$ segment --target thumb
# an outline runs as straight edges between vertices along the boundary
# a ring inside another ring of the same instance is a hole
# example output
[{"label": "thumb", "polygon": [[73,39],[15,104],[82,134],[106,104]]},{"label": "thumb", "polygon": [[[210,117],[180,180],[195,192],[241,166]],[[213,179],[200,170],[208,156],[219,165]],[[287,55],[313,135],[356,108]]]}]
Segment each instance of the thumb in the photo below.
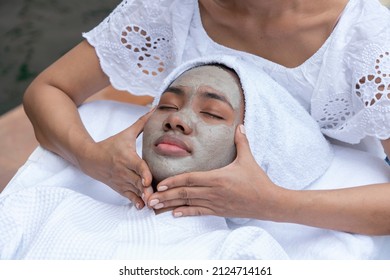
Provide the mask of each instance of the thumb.
[{"label": "thumb", "polygon": [[147,113],[139,118],[135,123],[128,128],[130,130],[134,133],[131,133],[137,137],[140,135],[143,130],[146,123],[149,119],[152,114],[153,114],[154,110],[154,108]]},{"label": "thumb", "polygon": [[241,124],[237,126],[234,139],[237,151],[237,157],[238,159],[242,158],[247,159],[250,157],[253,157],[252,154],[246,134],[244,125]]}]

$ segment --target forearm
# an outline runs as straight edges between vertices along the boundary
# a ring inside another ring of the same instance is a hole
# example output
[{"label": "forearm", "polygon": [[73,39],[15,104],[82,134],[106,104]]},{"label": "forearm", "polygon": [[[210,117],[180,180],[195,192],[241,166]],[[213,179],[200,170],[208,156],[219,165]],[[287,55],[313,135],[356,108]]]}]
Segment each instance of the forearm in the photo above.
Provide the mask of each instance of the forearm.
[{"label": "forearm", "polygon": [[302,224],[315,227],[326,228],[341,231],[371,235],[386,235],[390,234],[390,183],[380,184],[334,190],[313,190],[301,191],[281,190],[277,209],[274,215],[269,219],[279,222],[285,222]]},{"label": "forearm", "polygon": [[84,151],[88,145],[94,143],[82,123],[77,108],[86,99],[109,84],[108,78],[101,69],[98,58],[93,47],[89,45],[85,40],[77,46],[54,63],[39,75],[28,88],[25,93],[23,102],[25,110],[33,125],[37,139],[42,146],[58,154],[72,163],[78,165],[78,155],[84,155]]},{"label": "forearm", "polygon": [[93,143],[93,140],[88,133],[82,123],[75,103],[64,93],[52,86],[48,85],[36,86],[33,84],[26,92],[24,99],[24,104],[25,110],[29,118],[33,125],[36,137],[39,143],[45,148],[59,155],[78,167],[78,162],[77,155],[82,154],[87,145]]}]

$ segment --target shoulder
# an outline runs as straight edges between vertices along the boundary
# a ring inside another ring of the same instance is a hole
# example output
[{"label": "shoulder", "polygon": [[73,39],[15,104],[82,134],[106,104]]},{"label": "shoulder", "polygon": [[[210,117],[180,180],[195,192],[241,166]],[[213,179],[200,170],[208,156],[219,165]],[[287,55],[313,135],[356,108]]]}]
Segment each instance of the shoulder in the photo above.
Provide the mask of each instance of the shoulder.
[{"label": "shoulder", "polygon": [[390,10],[384,6],[377,0],[372,0],[368,1],[364,0],[350,0],[340,18],[340,22],[341,27],[340,29],[346,32],[345,36],[348,38],[352,38],[356,40],[374,40],[378,35],[385,34],[389,32],[388,28],[390,27]]},{"label": "shoulder", "polygon": [[390,134],[390,125],[388,120],[390,116],[389,109],[390,100],[389,96],[390,84],[390,11],[377,0],[368,1],[362,0],[350,0],[333,34],[326,54],[327,56],[323,65],[322,76],[312,100],[312,114],[319,123],[324,134],[344,142],[357,143],[367,136],[373,136],[380,139],[387,139]]}]

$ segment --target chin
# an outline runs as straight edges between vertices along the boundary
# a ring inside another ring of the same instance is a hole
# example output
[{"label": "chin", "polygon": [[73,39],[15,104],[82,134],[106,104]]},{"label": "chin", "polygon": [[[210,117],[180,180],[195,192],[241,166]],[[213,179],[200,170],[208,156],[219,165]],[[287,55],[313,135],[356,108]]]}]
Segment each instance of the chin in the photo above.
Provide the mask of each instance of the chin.
[{"label": "chin", "polygon": [[150,166],[150,168],[153,178],[156,183],[158,183],[167,178],[184,173],[189,172],[191,171],[189,170],[176,170],[169,168],[161,167],[161,166],[157,168],[152,166]]},{"label": "chin", "polygon": [[188,164],[193,160],[186,158],[172,158],[163,156],[153,153],[145,152],[143,155],[144,160],[145,160],[149,167],[154,180],[157,183],[167,178],[189,171]]}]

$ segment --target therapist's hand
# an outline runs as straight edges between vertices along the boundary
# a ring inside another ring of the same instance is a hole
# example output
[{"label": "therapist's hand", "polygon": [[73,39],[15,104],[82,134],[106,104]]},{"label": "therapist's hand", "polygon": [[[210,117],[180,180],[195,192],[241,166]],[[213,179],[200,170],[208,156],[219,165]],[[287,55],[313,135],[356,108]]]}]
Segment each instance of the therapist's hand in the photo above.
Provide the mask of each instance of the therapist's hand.
[{"label": "therapist's hand", "polygon": [[157,187],[158,191],[150,196],[148,200],[148,206],[157,209],[161,208],[176,207],[173,211],[174,216],[178,217],[182,216],[213,215],[228,217],[239,217],[263,219],[268,219],[268,211],[274,207],[279,194],[278,193],[282,189],[271,182],[271,181],[256,162],[250,150],[249,144],[242,128],[238,127],[235,136],[235,142],[237,150],[237,158],[229,165],[220,169],[204,172],[196,172],[183,174],[168,178],[162,181]]},{"label": "therapist's hand", "polygon": [[117,192],[131,200],[139,210],[145,206],[144,202],[141,198],[141,194],[145,191],[146,187],[150,186],[152,181],[152,175],[145,161],[140,158],[136,151],[136,139],[143,130],[145,124],[151,115],[152,111],[137,120],[133,125],[119,133],[107,139],[89,146],[86,150],[85,154],[79,162],[82,170],[88,175],[104,183]]}]

